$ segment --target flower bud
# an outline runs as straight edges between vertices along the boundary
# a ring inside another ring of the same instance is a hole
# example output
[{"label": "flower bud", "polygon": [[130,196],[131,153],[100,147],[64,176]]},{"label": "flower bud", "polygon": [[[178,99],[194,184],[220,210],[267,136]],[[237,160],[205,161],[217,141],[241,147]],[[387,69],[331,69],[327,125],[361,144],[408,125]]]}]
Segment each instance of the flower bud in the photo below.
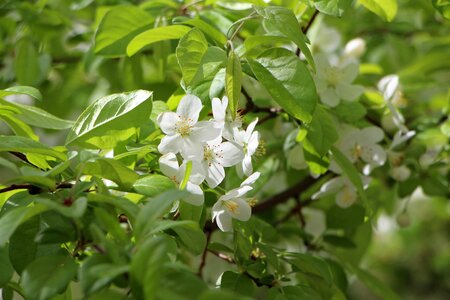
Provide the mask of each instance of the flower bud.
[{"label": "flower bud", "polygon": [[408,213],[404,212],[403,212],[396,217],[396,221],[398,225],[399,226],[403,228],[407,227],[409,226],[411,222]]},{"label": "flower bud", "polygon": [[366,45],[364,40],[360,38],[356,38],[351,40],[346,44],[345,48],[344,53],[346,56],[355,57],[359,57],[363,55],[366,49]]},{"label": "flower bud", "polygon": [[401,166],[392,168],[390,172],[391,177],[397,181],[400,182],[402,182],[406,180],[410,177],[411,173],[411,170],[407,167],[403,165]]}]

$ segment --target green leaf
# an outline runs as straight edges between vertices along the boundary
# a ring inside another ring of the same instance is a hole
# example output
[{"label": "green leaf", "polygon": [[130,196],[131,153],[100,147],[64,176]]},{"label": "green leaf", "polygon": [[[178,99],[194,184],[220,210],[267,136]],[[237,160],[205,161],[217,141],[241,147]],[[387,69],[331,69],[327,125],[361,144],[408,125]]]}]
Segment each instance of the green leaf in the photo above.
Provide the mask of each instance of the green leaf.
[{"label": "green leaf", "polygon": [[386,300],[400,300],[401,298],[392,290],[381,281],[377,278],[368,272],[362,269],[357,267],[353,267],[353,266],[349,264],[345,266],[353,273],[356,274],[359,279],[372,291],[379,297]]},{"label": "green leaf", "polygon": [[137,35],[145,30],[150,28],[150,26],[153,21],[153,17],[143,10],[135,6],[127,5],[120,5],[109,10],[103,18],[95,34],[95,53],[111,57],[126,55],[127,44]]},{"label": "green leaf", "polygon": [[16,76],[18,83],[22,85],[36,85],[40,82],[41,73],[38,53],[33,43],[27,40],[23,39],[16,44],[14,64]]},{"label": "green leaf", "polygon": [[154,227],[156,221],[166,213],[167,213],[172,206],[176,201],[180,201],[184,196],[185,198],[187,192],[178,190],[171,190],[158,195],[156,198],[150,199],[140,211],[137,217],[135,228],[135,235],[138,239],[144,236]]},{"label": "green leaf", "polygon": [[[120,141],[128,138],[135,133],[134,128],[148,121],[151,113],[152,105],[152,92],[141,90],[129,92],[128,93],[114,94],[101,98],[89,106],[79,117],[70,131],[67,137],[66,144],[82,146],[89,148],[112,149]],[[131,133],[129,129],[132,129]]]},{"label": "green leaf", "polygon": [[204,250],[206,246],[206,237],[204,232],[199,228],[198,223],[193,222],[189,222],[181,226],[174,227],[173,229],[179,237],[182,242],[187,248],[189,250],[195,255],[200,255]]},{"label": "green leaf", "polygon": [[338,118],[347,123],[353,123],[359,120],[365,115],[367,111],[365,107],[361,104],[358,102],[341,101],[339,105],[338,106],[333,108],[331,112],[337,116]]},{"label": "green leaf", "polygon": [[340,150],[333,146],[331,148],[331,152],[335,160],[340,167],[352,183],[356,188],[360,197],[362,198],[364,204],[368,203],[366,194],[365,193],[362,180],[360,174],[356,168]]},{"label": "green leaf", "polygon": [[346,237],[342,236],[335,235],[329,234],[324,234],[323,237],[324,242],[333,245],[337,247],[346,248],[355,248],[356,246],[352,241],[352,240]]},{"label": "green leaf", "polygon": [[0,247],[3,247],[17,228],[21,224],[32,217],[43,212],[47,210],[46,206],[38,205],[27,207],[19,207],[9,211],[0,218]]},{"label": "green leaf", "polygon": [[127,55],[132,56],[145,47],[153,43],[165,40],[179,39],[189,32],[191,28],[187,26],[181,25],[171,25],[164,27],[159,27],[147,30],[139,34],[132,39],[129,43],[127,47]]},{"label": "green leaf", "polygon": [[352,231],[356,229],[356,228],[364,223],[365,213],[365,209],[360,205],[356,204],[344,209],[334,204],[330,209],[327,210],[326,215],[326,222],[327,228],[332,229],[343,229],[348,231]]},{"label": "green leaf", "polygon": [[73,126],[73,122],[71,121],[61,119],[39,108],[32,106],[9,102],[0,98],[0,104],[8,105],[15,108],[19,110],[17,117],[24,122],[32,126],[43,128],[59,130],[65,129],[69,128]]},{"label": "green leaf", "polygon": [[94,202],[108,204],[112,205],[117,208],[121,213],[125,213],[131,222],[133,223],[140,210],[138,206],[129,199],[111,195],[106,195],[89,193],[88,198],[89,202]]},{"label": "green leaf", "polygon": [[82,174],[100,176],[98,177],[108,179],[118,184],[122,188],[128,190],[132,188],[134,183],[138,180],[139,176],[138,174],[123,165],[118,161],[108,158],[99,158],[94,161],[90,162],[80,165]]},{"label": "green leaf", "polygon": [[[214,27],[212,26],[208,23],[199,18],[193,18],[195,19],[182,20],[184,21],[180,22],[177,20],[173,20],[174,24],[185,24],[193,26],[199,29],[204,33],[210,38],[213,40],[217,41],[220,45],[225,45],[227,41],[227,39],[225,35]],[[179,16],[177,19],[180,18]]]},{"label": "green leaf", "polygon": [[9,248],[5,245],[0,247],[0,271],[1,269],[0,276],[0,288],[2,288],[8,283],[12,276],[14,272],[14,270],[11,264],[9,257]]},{"label": "green leaf", "polygon": [[165,176],[156,174],[152,174],[144,177],[137,180],[133,185],[134,190],[138,193],[146,196],[153,197],[158,195],[168,190],[176,188],[175,184],[172,180]]},{"label": "green leaf", "polygon": [[317,8],[316,9],[323,13],[332,15],[340,17],[352,4],[353,0],[315,0],[313,5]]},{"label": "green leaf", "polygon": [[446,19],[450,20],[450,2],[447,0],[432,0],[433,5]]},{"label": "green leaf", "polygon": [[301,272],[306,274],[310,274],[318,276],[325,280],[329,284],[333,283],[333,278],[331,270],[326,261],[319,257],[308,254],[296,253],[287,253],[287,256],[286,260],[294,266]]},{"label": "green leaf", "polygon": [[381,18],[386,21],[392,21],[395,17],[396,16],[398,7],[397,0],[358,0],[358,2],[374,13],[378,15]]},{"label": "green leaf", "polygon": [[46,198],[36,198],[34,201],[43,205],[49,209],[55,210],[64,216],[71,218],[80,218],[84,213],[86,209],[87,205],[87,200],[84,196],[80,198],[76,199],[71,206],[65,206],[61,204]]},{"label": "green leaf", "polygon": [[0,119],[3,119],[8,125],[15,134],[15,135],[25,137],[37,141],[39,140],[39,138],[28,125],[11,114],[7,113],[0,113]]},{"label": "green leaf", "polygon": [[238,55],[232,49],[229,54],[226,68],[225,81],[225,87],[226,95],[228,96],[229,102],[228,108],[231,113],[232,118],[235,119],[241,92],[242,82],[242,72],[240,60]]},{"label": "green leaf", "polygon": [[26,267],[33,261],[34,261],[37,255],[39,246],[35,240],[38,234],[40,225],[40,216],[34,216],[19,226],[9,240],[9,254],[10,260],[15,270],[20,275]]},{"label": "green leaf", "polygon": [[155,299],[165,270],[164,264],[169,261],[169,255],[174,255],[176,250],[176,246],[173,240],[166,235],[160,235],[147,239],[137,250],[136,254],[132,257],[130,270],[131,276],[131,286],[133,290],[133,295],[138,299],[144,299],[151,300]]},{"label": "green leaf", "polygon": [[29,86],[15,86],[2,90],[0,90],[0,98],[2,98],[9,95],[16,94],[25,94],[30,96],[36,99],[37,100],[42,100],[42,95],[39,90],[33,87]]},{"label": "green leaf", "polygon": [[24,153],[35,153],[53,157],[57,158],[61,160],[66,160],[67,158],[65,154],[50,148],[45,145],[38,142],[25,137],[15,136],[0,136],[0,152],[6,152],[10,151]]},{"label": "green leaf", "polygon": [[328,151],[334,143],[338,140],[339,136],[336,130],[336,127],[328,112],[321,106],[317,106],[314,112],[313,118],[311,123],[307,127],[308,129],[307,138],[314,148],[318,154],[322,157],[327,154]]},{"label": "green leaf", "polygon": [[249,63],[252,70],[258,80],[267,90],[276,102],[285,110],[296,118],[307,123],[311,122],[312,118],[318,99],[314,82],[305,64],[293,53],[286,49],[280,48],[268,49],[255,60],[249,58]]},{"label": "green leaf", "polygon": [[77,272],[78,266],[71,257],[63,256],[43,256],[38,258],[27,267],[22,274],[20,282],[28,299],[48,299],[64,291],[69,283],[75,276]]},{"label": "green leaf", "polygon": [[81,285],[84,293],[88,295],[94,293],[107,285],[112,282],[115,278],[124,273],[128,272],[130,267],[127,265],[114,264],[110,262],[106,256],[98,254],[94,254],[83,261],[80,268],[79,275]]},{"label": "green leaf", "polygon": [[176,49],[176,54],[178,62],[180,66],[183,77],[184,84],[188,86],[201,66],[201,62],[204,55],[208,48],[208,44],[203,34],[199,29],[193,29],[180,39],[180,40],[178,45]]},{"label": "green leaf", "polygon": [[309,49],[306,43],[306,38],[302,32],[299,24],[296,17],[293,12],[289,9],[283,7],[271,6],[266,7],[255,7],[258,14],[264,17],[263,26],[264,24],[265,29],[269,34],[274,35],[285,37],[291,40],[295,43],[305,56],[307,61],[312,68],[315,69],[315,64],[313,58]]},{"label": "green leaf", "polygon": [[220,288],[230,290],[242,295],[253,296],[254,289],[254,285],[251,279],[247,276],[243,274],[237,273],[230,271],[225,271],[221,276],[221,281]]}]

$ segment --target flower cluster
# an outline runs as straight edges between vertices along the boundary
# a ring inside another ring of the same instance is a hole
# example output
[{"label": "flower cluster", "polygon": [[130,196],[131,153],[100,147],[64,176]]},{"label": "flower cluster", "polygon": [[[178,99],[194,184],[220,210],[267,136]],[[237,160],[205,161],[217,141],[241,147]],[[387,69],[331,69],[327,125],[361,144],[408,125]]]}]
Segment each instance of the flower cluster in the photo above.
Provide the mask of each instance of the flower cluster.
[{"label": "flower cluster", "polygon": [[[246,193],[252,189],[251,184],[253,184],[259,176],[259,172],[253,173],[252,158],[258,148],[260,136],[258,132],[254,130],[258,120],[256,119],[247,126],[246,130],[242,129],[242,123],[239,119],[233,120],[227,111],[228,103],[227,96],[222,99],[214,98],[212,102],[212,110],[213,118],[205,121],[199,121],[200,113],[203,107],[200,99],[193,95],[186,95],[181,99],[176,112],[163,112],[158,116],[157,121],[164,135],[157,149],[163,154],[159,160],[160,169],[162,173],[170,178],[181,188],[182,181],[186,182],[185,189],[191,194],[183,200],[193,205],[204,205],[204,195],[201,186],[204,181],[212,188],[216,188],[225,178],[225,168],[235,166],[239,176],[249,176],[241,185],[241,187],[230,191],[219,198],[213,209],[213,220],[217,221],[219,228],[225,231],[231,231],[231,218],[244,221],[250,218],[251,211],[250,206],[243,197]],[[185,174],[189,168],[191,174]],[[184,176],[188,176],[187,181]]]}]

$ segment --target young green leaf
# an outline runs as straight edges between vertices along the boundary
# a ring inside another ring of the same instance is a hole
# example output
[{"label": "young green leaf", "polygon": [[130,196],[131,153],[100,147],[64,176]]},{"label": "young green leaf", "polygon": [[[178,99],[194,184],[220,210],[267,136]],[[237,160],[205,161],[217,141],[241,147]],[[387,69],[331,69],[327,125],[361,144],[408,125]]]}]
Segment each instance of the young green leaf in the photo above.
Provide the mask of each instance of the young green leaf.
[{"label": "young green leaf", "polygon": [[359,0],[358,2],[365,6],[368,9],[379,16],[381,18],[386,21],[392,21],[395,17],[397,13],[398,7],[397,0]]},{"label": "young green leaf", "polygon": [[311,123],[307,125],[308,131],[307,138],[313,146],[316,151],[321,157],[325,155],[333,144],[336,142],[339,136],[336,130],[336,127],[328,112],[321,106],[317,106],[314,113],[313,118]]},{"label": "young green leaf", "polygon": [[138,193],[150,197],[154,197],[168,190],[176,188],[175,183],[170,179],[168,177],[156,174],[152,174],[141,178],[136,181],[133,185],[134,190]]},{"label": "young green leaf", "polygon": [[229,100],[228,108],[231,113],[232,118],[235,119],[239,100],[241,94],[242,78],[242,72],[240,60],[238,55],[232,49],[229,54],[226,68],[225,81],[225,90]]},{"label": "young green leaf", "polygon": [[306,38],[303,33],[298,22],[296,17],[293,12],[289,9],[283,7],[273,6],[266,7],[255,7],[256,11],[260,15],[264,18],[263,24],[266,31],[267,32],[272,35],[276,35],[288,38],[295,43],[305,56],[307,61],[312,68],[315,69],[315,64],[313,58],[309,49],[306,43]]},{"label": "young green leaf", "polygon": [[114,57],[126,55],[126,49],[129,42],[137,35],[143,31],[150,28],[150,26],[153,21],[153,17],[145,11],[135,6],[129,5],[120,5],[109,10],[103,18],[95,34],[95,52],[98,54],[110,57]]},{"label": "young green leaf", "polygon": [[10,151],[24,153],[35,153],[53,157],[57,158],[61,160],[66,160],[67,156],[63,153],[50,148],[47,146],[36,141],[32,140],[28,138],[17,136],[0,136],[0,152],[5,151],[3,152]]},{"label": "young green leaf", "polygon": [[354,0],[317,0],[313,2],[316,9],[323,13],[328,14],[339,17],[352,5],[353,1]]},{"label": "young green leaf", "polygon": [[203,56],[208,48],[208,44],[202,32],[198,29],[193,29],[180,39],[180,40],[178,45],[176,49],[176,54],[178,62],[180,66],[183,77],[184,84],[188,86],[194,77],[200,67]]},{"label": "young green leaf", "polygon": [[78,268],[77,264],[74,262],[73,258],[66,256],[49,256],[43,256],[38,258],[27,267],[22,274],[20,282],[28,299],[35,300],[41,300],[48,299],[64,291],[69,283],[76,275]]},{"label": "young green leaf", "polygon": [[10,261],[8,247],[4,245],[0,247],[0,271],[1,269],[0,276],[0,288],[2,288],[8,283],[12,276],[14,272],[14,270],[12,266]]},{"label": "young green leaf", "polygon": [[280,48],[268,49],[255,60],[249,59],[249,64],[258,81],[263,85],[277,103],[290,114],[302,121],[308,123],[312,121],[312,116],[316,107],[318,100],[315,84],[305,64],[293,53],[286,49]]},{"label": "young green leaf", "polygon": [[82,174],[99,176],[100,178],[104,178],[113,181],[119,185],[122,189],[130,190],[133,186],[133,185],[140,176],[136,173],[123,165],[119,162],[113,159],[105,158],[101,158],[94,161],[86,163],[82,165],[80,170]]},{"label": "young green leaf", "polygon": [[15,86],[2,90],[0,90],[0,98],[2,98],[9,95],[18,94],[25,94],[30,96],[36,99],[37,100],[42,100],[42,95],[39,90],[33,87],[29,86]]},{"label": "young green leaf", "polygon": [[101,98],[92,104],[81,114],[68,134],[66,141],[66,145],[73,145],[84,146],[88,148],[113,149],[118,141],[128,138],[135,133],[134,128],[149,120],[152,107],[152,92],[141,90],[129,92],[128,93],[114,94]]},{"label": "young green leaf", "polygon": [[139,34],[132,39],[129,43],[127,47],[127,55],[130,56],[134,55],[145,47],[153,43],[160,41],[166,40],[179,39],[190,31],[190,27],[181,25],[172,25],[164,27],[159,27],[147,30]]}]

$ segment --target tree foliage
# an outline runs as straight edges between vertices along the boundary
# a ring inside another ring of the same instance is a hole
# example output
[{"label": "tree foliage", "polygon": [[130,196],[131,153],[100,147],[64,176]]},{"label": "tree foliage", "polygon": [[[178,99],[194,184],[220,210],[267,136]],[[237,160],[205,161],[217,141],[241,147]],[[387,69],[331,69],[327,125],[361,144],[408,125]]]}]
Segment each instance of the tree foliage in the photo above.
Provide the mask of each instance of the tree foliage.
[{"label": "tree foliage", "polygon": [[381,213],[406,214],[408,199],[417,191],[444,201],[450,196],[449,183],[450,92],[449,21],[450,4],[445,1],[350,0],[270,1],[191,1],[169,0],[137,1],[26,1],[8,0],[0,4],[0,162],[2,178],[0,190],[0,286],[3,299],[11,299],[17,294],[26,299],[105,299],[347,299],[349,277],[356,276],[381,299],[402,299],[395,292],[360,264],[372,240],[373,227]]}]

